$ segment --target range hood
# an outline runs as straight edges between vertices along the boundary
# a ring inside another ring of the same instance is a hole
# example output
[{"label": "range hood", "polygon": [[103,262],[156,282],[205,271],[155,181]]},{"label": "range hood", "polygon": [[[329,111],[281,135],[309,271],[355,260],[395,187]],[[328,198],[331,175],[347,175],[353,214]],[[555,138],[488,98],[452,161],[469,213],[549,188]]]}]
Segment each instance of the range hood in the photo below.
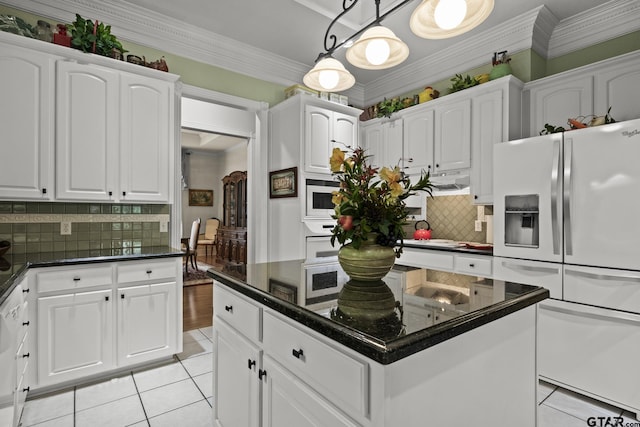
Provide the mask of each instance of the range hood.
[{"label": "range hood", "polygon": [[434,188],[434,193],[439,191],[463,190],[468,188],[470,184],[470,178],[468,169],[461,171],[454,171],[431,176],[430,180]]}]

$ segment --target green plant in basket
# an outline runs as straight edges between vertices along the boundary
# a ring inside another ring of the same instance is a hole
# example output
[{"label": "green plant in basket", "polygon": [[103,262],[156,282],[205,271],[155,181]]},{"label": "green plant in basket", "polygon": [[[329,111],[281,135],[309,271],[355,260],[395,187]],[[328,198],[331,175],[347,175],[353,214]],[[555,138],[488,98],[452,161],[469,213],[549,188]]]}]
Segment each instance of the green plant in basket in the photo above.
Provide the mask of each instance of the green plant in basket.
[{"label": "green plant in basket", "polygon": [[79,14],[76,14],[76,20],[71,24],[67,25],[71,38],[71,43],[72,47],[88,52],[92,52],[104,56],[114,56],[114,52],[118,52],[121,55],[127,52],[122,46],[115,36],[111,34],[111,26],[103,23],[95,23],[91,20],[82,18]]},{"label": "green plant in basket", "polygon": [[477,79],[473,78],[470,75],[466,75],[464,78],[461,74],[457,74],[452,78],[450,80],[452,83],[451,87],[449,87],[449,92],[452,93],[472,87],[477,85],[481,83]]},{"label": "green plant in basket", "polygon": [[362,148],[355,149],[350,157],[345,158],[345,154],[338,148],[334,148],[330,161],[332,174],[337,178],[340,184],[339,190],[333,192],[334,213],[333,217],[338,222],[332,230],[331,242],[334,246],[336,240],[343,245],[349,241],[357,250],[363,242],[375,234],[376,243],[385,246],[394,247],[398,258],[402,252],[402,242],[405,235],[403,227],[406,223],[407,213],[405,199],[421,190],[431,195],[432,186],[430,182],[428,172],[423,172],[420,178],[415,184],[411,184],[410,179],[401,172],[398,166],[392,168],[384,167],[379,170],[370,166],[367,161],[368,157]]}]

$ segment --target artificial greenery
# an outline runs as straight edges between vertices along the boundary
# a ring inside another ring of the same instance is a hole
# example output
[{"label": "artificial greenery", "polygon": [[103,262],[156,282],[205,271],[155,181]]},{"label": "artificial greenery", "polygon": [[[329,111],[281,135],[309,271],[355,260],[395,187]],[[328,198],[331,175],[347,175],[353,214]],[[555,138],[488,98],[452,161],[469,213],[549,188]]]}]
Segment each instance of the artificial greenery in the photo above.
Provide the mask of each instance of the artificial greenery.
[{"label": "artificial greenery", "polygon": [[332,231],[331,242],[333,246],[336,240],[343,245],[349,240],[354,248],[358,249],[370,233],[376,233],[376,243],[384,246],[395,247],[396,255],[402,254],[402,244],[405,233],[403,229],[408,214],[405,199],[419,191],[424,191],[431,195],[432,184],[430,182],[428,172],[423,172],[419,180],[413,186],[408,177],[401,173],[398,165],[393,168],[384,167],[379,171],[369,165],[363,149],[357,147],[348,159],[339,148],[335,148],[330,159],[331,171],[340,183],[340,188],[332,193],[335,213],[332,217],[338,221]]},{"label": "artificial greenery", "polygon": [[92,52],[104,56],[114,56],[114,52],[118,52],[121,55],[127,52],[122,46],[115,36],[111,34],[111,26],[100,23],[96,24],[89,19],[85,19],[76,13],[76,20],[71,24],[67,25],[71,38],[71,43],[72,47],[88,52]]},{"label": "artificial greenery", "polygon": [[478,80],[467,74],[464,78],[461,74],[457,74],[452,78],[450,79],[452,83],[451,87],[449,89],[449,93],[452,93],[469,88],[480,84]]},{"label": "artificial greenery", "polygon": [[547,123],[546,123],[543,130],[538,134],[542,135],[546,135],[549,134],[562,132],[565,131],[565,128],[560,126],[556,127]]},{"label": "artificial greenery", "polygon": [[377,117],[385,117],[390,118],[393,112],[403,109],[405,107],[403,103],[397,98],[395,98],[388,100],[385,97],[384,100],[379,103]]}]

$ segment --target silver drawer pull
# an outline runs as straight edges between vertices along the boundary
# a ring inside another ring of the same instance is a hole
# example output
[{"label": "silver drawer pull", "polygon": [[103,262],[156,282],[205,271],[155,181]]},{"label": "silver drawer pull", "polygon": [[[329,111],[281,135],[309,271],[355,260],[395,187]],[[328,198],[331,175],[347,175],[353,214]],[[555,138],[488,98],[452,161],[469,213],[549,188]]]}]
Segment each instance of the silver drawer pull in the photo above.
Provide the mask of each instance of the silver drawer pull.
[{"label": "silver drawer pull", "polygon": [[640,277],[636,276],[622,275],[614,276],[616,275],[606,275],[573,270],[565,269],[565,272],[569,275],[580,277],[592,278],[592,279],[612,281],[618,281],[635,282],[640,283]]}]

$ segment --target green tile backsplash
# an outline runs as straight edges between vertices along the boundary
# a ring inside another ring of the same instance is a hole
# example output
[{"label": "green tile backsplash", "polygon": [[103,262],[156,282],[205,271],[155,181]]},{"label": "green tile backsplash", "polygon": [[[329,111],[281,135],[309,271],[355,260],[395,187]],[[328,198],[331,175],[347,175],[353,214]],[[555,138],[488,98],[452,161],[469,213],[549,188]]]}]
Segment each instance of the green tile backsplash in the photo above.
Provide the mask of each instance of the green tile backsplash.
[{"label": "green tile backsplash", "polygon": [[[94,250],[113,249],[115,254],[135,253],[141,247],[169,245],[169,233],[160,233],[160,221],[169,221],[170,205],[122,204],[102,204],[39,202],[22,202],[0,201],[0,240],[9,240],[12,245],[9,253],[18,254],[58,251]],[[71,228],[71,235],[60,235],[60,221],[72,219]]]}]

